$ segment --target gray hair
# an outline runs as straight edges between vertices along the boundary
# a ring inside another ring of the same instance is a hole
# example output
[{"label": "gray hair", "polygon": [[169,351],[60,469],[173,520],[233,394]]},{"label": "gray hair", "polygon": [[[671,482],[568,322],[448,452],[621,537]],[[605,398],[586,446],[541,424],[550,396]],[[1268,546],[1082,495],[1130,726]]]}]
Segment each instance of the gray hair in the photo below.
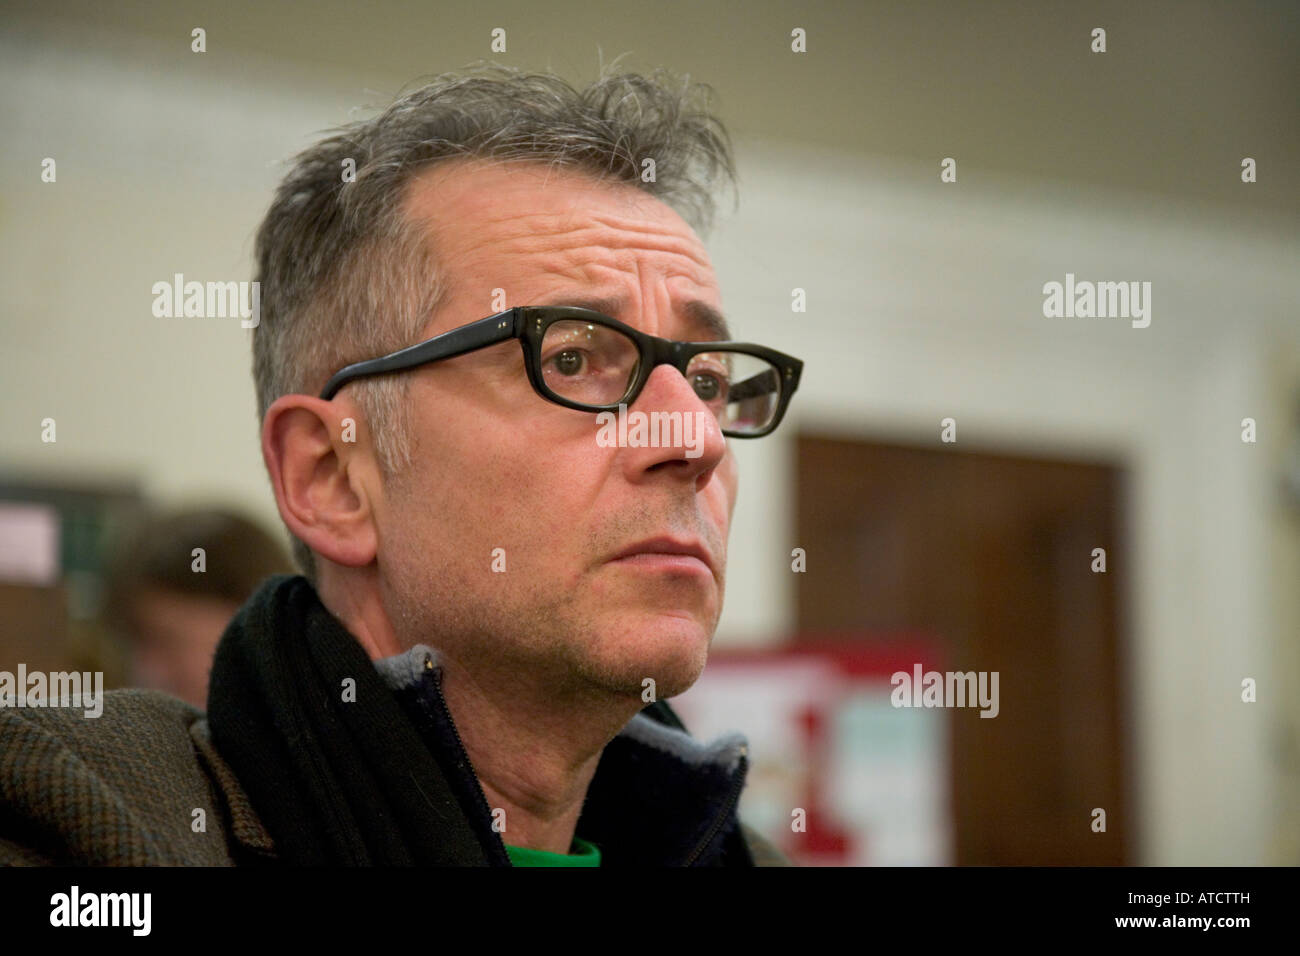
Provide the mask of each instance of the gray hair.
[{"label": "gray hair", "polygon": [[[376,117],[344,126],[300,155],[279,188],[256,237],[257,278],[261,285],[261,318],[252,338],[259,421],[278,396],[293,393],[317,394],[331,374],[344,365],[414,344],[440,305],[446,289],[427,241],[426,224],[410,221],[402,210],[407,186],[418,173],[449,159],[524,160],[589,173],[600,181],[634,185],[671,206],[702,236],[710,229],[715,212],[713,190],[718,180],[737,184],[730,140],[721,122],[708,110],[709,87],[659,70],[648,76],[605,69],[594,83],[581,92],[558,76],[483,63],[463,72],[444,74],[404,95]],[[412,451],[407,406],[408,376],[380,376],[360,380],[353,386],[385,479],[410,464]],[[293,554],[304,574],[315,581],[315,561],[309,547],[294,537]],[[653,175],[643,179],[646,159],[653,159]]]}]

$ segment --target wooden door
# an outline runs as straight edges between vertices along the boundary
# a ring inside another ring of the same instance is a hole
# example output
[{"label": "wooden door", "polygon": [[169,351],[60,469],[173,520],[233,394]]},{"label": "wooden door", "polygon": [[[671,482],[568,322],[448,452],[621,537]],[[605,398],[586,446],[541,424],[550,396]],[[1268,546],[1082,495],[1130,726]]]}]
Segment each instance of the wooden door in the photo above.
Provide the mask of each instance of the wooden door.
[{"label": "wooden door", "polygon": [[[1121,581],[1130,567],[1121,520],[1123,472],[1114,465],[885,444],[806,435],[798,439],[796,545],[807,552],[807,571],[796,576],[799,633],[803,639],[888,640],[884,635],[906,632],[933,635],[944,657],[943,671],[999,671],[999,716],[981,719],[978,708],[950,709],[952,810],[957,864],[1088,865],[1125,864],[1132,839],[1126,758],[1130,746],[1123,709],[1127,676],[1120,606]],[[1106,572],[1094,572],[1094,548],[1105,548]],[[1105,809],[1105,833],[1093,830],[1094,808]]]}]

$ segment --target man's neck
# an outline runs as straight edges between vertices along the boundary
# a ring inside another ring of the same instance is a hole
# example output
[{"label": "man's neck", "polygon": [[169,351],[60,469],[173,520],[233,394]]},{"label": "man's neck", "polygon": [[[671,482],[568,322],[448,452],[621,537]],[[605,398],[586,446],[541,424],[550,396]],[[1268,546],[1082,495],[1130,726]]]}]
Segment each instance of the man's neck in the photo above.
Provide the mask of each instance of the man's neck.
[{"label": "man's neck", "polygon": [[373,568],[361,569],[352,572],[361,577],[346,583],[340,581],[335,569],[326,562],[318,561],[318,579],[314,587],[323,605],[346,627],[372,660],[378,660],[398,654],[406,649],[398,638],[381,602],[377,599],[378,589]]},{"label": "man's neck", "polygon": [[527,688],[477,681],[468,670],[443,657],[443,694],[485,795],[505,844],[564,854],[569,853],[587,792],[605,746],[640,709],[639,701],[611,708],[610,701],[557,700],[555,696],[534,699]]},{"label": "man's neck", "polygon": [[[644,705],[637,696],[620,703],[616,698],[575,688],[561,690],[562,680],[523,680],[517,677],[481,678],[499,668],[462,666],[438,647],[443,669],[442,689],[447,706],[496,821],[504,813],[502,839],[508,845],[568,854],[588,789],[605,746]],[[333,586],[324,576],[317,591],[326,607],[345,624],[373,661],[406,651],[379,601],[357,597],[355,589]],[[374,589],[360,591],[371,599]]]}]

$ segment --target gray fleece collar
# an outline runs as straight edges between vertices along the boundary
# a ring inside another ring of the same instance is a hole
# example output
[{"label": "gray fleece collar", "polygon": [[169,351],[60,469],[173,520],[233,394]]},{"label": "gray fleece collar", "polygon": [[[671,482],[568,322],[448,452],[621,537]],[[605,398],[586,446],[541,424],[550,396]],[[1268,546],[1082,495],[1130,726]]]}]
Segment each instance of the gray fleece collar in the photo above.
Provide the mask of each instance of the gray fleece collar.
[{"label": "gray fleece collar", "polygon": [[[737,772],[740,758],[747,754],[747,741],[742,733],[733,732],[706,743],[638,712],[616,736],[636,744],[650,748],[675,758],[688,770],[710,767],[727,775]],[[441,670],[440,653],[426,645],[418,644],[405,652],[375,661],[375,666],[387,684],[396,692],[411,688],[422,682],[426,670]]]}]

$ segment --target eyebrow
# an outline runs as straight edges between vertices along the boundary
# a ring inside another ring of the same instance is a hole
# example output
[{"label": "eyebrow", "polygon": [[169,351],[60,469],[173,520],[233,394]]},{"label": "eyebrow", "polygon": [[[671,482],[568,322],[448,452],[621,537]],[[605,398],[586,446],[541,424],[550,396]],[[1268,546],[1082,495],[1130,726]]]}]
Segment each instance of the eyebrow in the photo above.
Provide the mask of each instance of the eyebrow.
[{"label": "eyebrow", "polygon": [[[690,323],[703,334],[703,338],[693,341],[731,341],[731,336],[728,324],[723,315],[707,303],[697,300],[689,300],[683,304],[682,309]],[[584,298],[556,297],[539,303],[544,306],[566,306],[586,309],[616,318],[626,307],[626,303],[620,298]]]}]

